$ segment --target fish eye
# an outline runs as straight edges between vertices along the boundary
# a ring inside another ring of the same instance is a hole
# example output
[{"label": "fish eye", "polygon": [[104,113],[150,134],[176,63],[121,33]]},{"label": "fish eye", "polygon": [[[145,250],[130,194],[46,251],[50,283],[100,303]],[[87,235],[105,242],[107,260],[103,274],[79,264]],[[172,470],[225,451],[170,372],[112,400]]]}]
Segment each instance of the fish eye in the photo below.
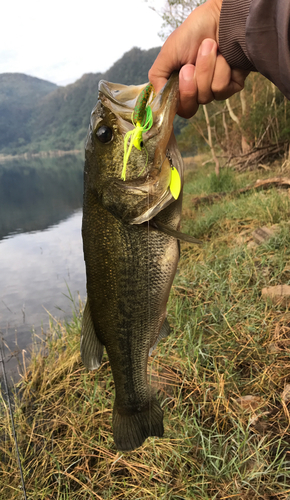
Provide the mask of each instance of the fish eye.
[{"label": "fish eye", "polygon": [[105,143],[109,143],[111,140],[113,136],[113,133],[111,129],[107,126],[103,125],[96,131],[96,135],[100,142]]}]

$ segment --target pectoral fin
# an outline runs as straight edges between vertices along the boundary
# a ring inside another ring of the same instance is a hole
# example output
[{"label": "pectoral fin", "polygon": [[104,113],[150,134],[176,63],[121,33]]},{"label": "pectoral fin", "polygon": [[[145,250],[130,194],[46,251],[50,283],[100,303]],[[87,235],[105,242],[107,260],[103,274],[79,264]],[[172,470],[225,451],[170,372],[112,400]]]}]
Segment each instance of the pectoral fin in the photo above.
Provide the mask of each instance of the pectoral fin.
[{"label": "pectoral fin", "polygon": [[150,348],[149,352],[149,356],[151,356],[153,351],[157,346],[159,342],[162,338],[166,338],[170,333],[171,332],[171,328],[168,322],[167,318],[165,318],[161,328],[157,339],[153,346]]},{"label": "pectoral fin", "polygon": [[202,241],[195,238],[189,235],[173,229],[168,226],[167,225],[162,223],[158,220],[158,222],[155,218],[152,222],[151,220],[151,226],[158,230],[158,231],[162,232],[179,240],[187,242],[194,244],[202,245],[203,243]]},{"label": "pectoral fin", "polygon": [[104,347],[98,339],[95,330],[92,319],[88,299],[83,314],[81,337],[81,341],[80,345],[81,355],[82,360],[87,369],[92,370],[98,369],[101,365],[102,358]]}]

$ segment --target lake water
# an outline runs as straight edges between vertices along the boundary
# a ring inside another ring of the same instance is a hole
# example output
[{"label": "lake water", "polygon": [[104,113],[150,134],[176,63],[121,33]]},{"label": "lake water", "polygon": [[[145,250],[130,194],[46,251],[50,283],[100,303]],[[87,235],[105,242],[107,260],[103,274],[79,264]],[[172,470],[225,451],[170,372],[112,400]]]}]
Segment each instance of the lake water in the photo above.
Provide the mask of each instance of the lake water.
[{"label": "lake water", "polygon": [[[83,184],[83,161],[81,157],[72,156],[29,161],[7,162],[0,165],[0,333],[12,352],[28,348],[32,341],[32,331],[41,337],[42,329],[46,331],[49,324],[49,314],[58,319],[68,319],[72,316],[73,304],[68,295],[71,295],[78,305],[78,295],[83,301],[86,295],[85,280],[85,270],[82,247],[81,230]],[[5,365],[8,377],[17,380],[17,360],[6,347],[5,352]]]}]

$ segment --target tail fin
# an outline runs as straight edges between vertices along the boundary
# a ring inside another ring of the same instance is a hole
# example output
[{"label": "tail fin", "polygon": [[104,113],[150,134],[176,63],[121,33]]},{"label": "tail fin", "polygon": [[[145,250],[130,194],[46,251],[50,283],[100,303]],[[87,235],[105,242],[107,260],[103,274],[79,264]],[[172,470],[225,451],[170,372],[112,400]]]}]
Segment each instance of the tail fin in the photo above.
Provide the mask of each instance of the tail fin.
[{"label": "tail fin", "polygon": [[163,423],[163,412],[157,399],[153,396],[143,410],[133,413],[125,412],[117,408],[116,404],[114,405],[113,418],[113,434],[116,447],[119,451],[131,451],[141,446],[147,437],[152,436],[162,437],[164,432]]}]

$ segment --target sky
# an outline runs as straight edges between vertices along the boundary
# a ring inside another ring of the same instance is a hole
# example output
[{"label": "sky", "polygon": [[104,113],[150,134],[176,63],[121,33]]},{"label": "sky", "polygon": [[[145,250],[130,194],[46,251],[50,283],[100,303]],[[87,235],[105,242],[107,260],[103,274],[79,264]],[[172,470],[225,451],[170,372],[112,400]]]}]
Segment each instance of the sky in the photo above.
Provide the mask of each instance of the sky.
[{"label": "sky", "polygon": [[[158,14],[150,9],[145,0],[51,0],[45,3],[38,0],[15,0],[2,2],[1,9],[0,52],[0,73],[13,72],[23,73],[43,79],[61,85],[72,83],[86,73],[104,72],[126,52],[135,46],[144,49],[161,46],[162,42],[158,34],[161,28],[162,20]],[[161,9],[166,0],[154,0],[154,8]]]}]

